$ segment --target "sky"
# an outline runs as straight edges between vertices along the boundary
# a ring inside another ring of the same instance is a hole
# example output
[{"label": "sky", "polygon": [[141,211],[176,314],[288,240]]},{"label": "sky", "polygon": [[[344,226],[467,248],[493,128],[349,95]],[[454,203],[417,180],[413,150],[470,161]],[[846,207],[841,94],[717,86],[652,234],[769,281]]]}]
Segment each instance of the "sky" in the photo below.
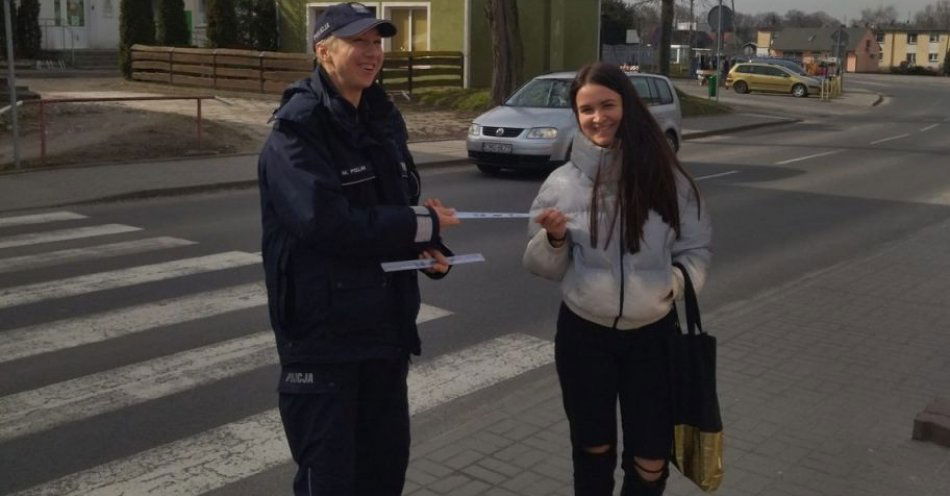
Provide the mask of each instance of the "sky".
[{"label": "sky", "polygon": [[[753,14],[762,12],[773,11],[783,14],[790,9],[795,9],[807,12],[822,10],[842,21],[847,17],[847,21],[860,17],[861,10],[867,8],[874,8],[883,5],[894,5],[898,12],[898,20],[902,21],[906,20],[909,13],[912,20],[915,13],[922,10],[928,5],[936,3],[936,0],[799,0],[792,1],[785,0],[734,0],[736,11]],[[698,0],[697,4],[715,5],[719,0]],[[732,0],[723,0],[724,5],[729,5]]]}]

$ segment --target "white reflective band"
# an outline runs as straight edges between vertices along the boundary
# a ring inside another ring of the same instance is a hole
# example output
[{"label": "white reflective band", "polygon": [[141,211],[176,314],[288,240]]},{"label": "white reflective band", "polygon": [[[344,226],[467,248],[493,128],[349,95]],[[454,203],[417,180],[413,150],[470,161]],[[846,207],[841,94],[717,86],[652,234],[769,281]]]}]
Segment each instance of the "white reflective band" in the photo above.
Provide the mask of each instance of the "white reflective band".
[{"label": "white reflective band", "polygon": [[[422,259],[418,260],[410,260],[382,263],[383,272],[391,272],[407,270],[415,270],[424,269],[432,267],[435,263],[435,259]],[[450,265],[454,265],[479,262],[485,262],[484,256],[479,253],[472,254],[458,255],[446,258]]]},{"label": "white reflective band", "polygon": [[516,213],[494,212],[457,212],[455,216],[459,219],[503,219],[526,218],[530,218],[530,214],[526,213]]}]

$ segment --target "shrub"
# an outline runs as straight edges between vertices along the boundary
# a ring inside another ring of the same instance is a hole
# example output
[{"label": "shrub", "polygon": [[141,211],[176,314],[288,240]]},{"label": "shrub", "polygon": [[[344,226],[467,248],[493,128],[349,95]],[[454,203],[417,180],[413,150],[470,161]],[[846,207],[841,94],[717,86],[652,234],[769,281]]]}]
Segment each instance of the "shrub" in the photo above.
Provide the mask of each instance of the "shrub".
[{"label": "shrub", "polygon": [[207,7],[207,30],[208,46],[212,48],[243,48],[242,39],[237,13],[237,6],[235,0],[208,0]]},{"label": "shrub", "polygon": [[240,31],[243,35],[242,45],[257,50],[277,50],[279,43],[277,25],[277,14],[276,3],[272,0],[237,0],[237,9],[239,21],[241,27]]},{"label": "shrub", "polygon": [[[40,29],[39,22],[40,5],[38,0],[21,0],[20,5],[14,18],[16,22],[15,27],[15,33],[16,49],[19,56],[25,58],[31,59],[36,58],[40,55],[42,39],[42,33]],[[3,50],[7,50],[4,45]],[[0,29],[6,30],[0,26]]]},{"label": "shrub", "polygon": [[120,32],[119,57],[120,68],[125,78],[130,78],[132,73],[131,58],[131,46],[135,44],[155,44],[155,26],[152,8],[150,0],[120,0]]},{"label": "shrub", "polygon": [[190,42],[190,32],[185,14],[184,4],[183,0],[157,0],[158,4],[158,17],[156,20],[156,42],[161,45],[170,46],[187,46]]},{"label": "shrub", "polygon": [[[5,10],[0,4],[0,59],[6,60],[7,56],[6,43],[5,14]],[[13,26],[17,26],[16,18],[17,20],[17,6],[15,2],[10,2],[10,10],[12,19],[11,24]],[[16,50],[16,34],[14,30],[14,47]],[[1,2],[6,0],[0,0]]]}]

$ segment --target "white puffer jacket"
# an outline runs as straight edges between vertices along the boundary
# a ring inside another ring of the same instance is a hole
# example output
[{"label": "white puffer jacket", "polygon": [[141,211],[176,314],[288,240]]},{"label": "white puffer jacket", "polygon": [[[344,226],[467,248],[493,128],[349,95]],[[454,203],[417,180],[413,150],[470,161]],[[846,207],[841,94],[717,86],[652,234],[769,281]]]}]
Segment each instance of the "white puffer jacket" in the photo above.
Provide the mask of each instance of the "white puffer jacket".
[{"label": "white puffer jacket", "polygon": [[672,266],[674,260],[686,267],[698,293],[704,284],[711,255],[712,228],[707,208],[699,204],[687,179],[677,172],[677,185],[681,235],[678,239],[673,228],[664,222],[657,212],[651,211],[645,224],[639,250],[636,254],[620,253],[620,220],[616,222],[609,246],[604,247],[613,210],[599,220],[598,249],[590,245],[590,206],[593,184],[598,168],[603,167],[601,184],[609,184],[602,192],[603,204],[612,209],[617,190],[615,178],[619,177],[619,150],[600,148],[578,132],[573,143],[571,161],[552,172],[542,186],[531,208],[532,219],[546,208],[556,208],[568,216],[568,242],[556,249],[548,242],[546,231],[533,221],[529,221],[529,241],[523,259],[524,268],[539,276],[561,282],[563,301],[573,312],[591,322],[624,330],[639,328],[659,320],[671,310],[673,299],[682,296],[684,281],[679,269]]}]

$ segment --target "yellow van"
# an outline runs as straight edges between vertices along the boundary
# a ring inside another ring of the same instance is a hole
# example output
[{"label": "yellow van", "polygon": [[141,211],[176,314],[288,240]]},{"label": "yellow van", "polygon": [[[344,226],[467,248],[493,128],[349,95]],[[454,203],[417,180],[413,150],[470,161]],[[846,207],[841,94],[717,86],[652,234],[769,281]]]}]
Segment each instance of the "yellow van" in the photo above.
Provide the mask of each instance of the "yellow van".
[{"label": "yellow van", "polygon": [[726,88],[732,88],[738,93],[748,93],[752,91],[757,91],[783,93],[789,93],[797,97],[806,97],[810,94],[820,92],[820,83],[818,79],[797,74],[787,68],[776,65],[759,63],[740,63],[733,66],[727,76],[725,84]]}]

